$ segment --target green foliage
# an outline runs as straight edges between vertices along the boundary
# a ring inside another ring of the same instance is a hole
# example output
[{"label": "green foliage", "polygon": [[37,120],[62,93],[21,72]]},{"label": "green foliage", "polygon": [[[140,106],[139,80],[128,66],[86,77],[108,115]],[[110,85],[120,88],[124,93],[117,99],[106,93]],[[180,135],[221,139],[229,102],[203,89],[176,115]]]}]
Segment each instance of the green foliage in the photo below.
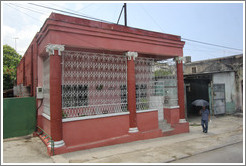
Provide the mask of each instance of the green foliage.
[{"label": "green foliage", "polygon": [[67,114],[63,109],[62,111],[62,118],[67,118],[68,115]]},{"label": "green foliage", "polygon": [[3,48],[3,88],[4,90],[13,88],[14,84],[14,83],[16,80],[17,65],[18,65],[22,57],[22,56],[17,53],[13,48],[7,45],[4,45]]},{"label": "green foliage", "polygon": [[160,70],[156,70],[154,73],[155,77],[157,77],[166,76],[172,74],[172,72],[170,70],[166,71],[168,70],[158,69]]}]

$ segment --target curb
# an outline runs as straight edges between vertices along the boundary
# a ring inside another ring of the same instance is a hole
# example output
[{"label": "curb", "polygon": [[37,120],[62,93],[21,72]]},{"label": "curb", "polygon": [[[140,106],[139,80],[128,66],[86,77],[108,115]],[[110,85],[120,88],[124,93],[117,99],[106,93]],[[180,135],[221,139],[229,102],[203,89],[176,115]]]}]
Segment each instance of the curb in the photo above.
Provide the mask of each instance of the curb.
[{"label": "curb", "polygon": [[[171,162],[186,158],[200,154],[212,151],[218,149],[228,146],[233,145],[239,143],[243,141],[241,138],[239,141],[234,141],[227,143],[212,147],[209,148],[202,151],[197,150],[197,151],[191,154],[182,154],[181,156],[177,157],[173,158],[175,157],[171,157],[168,159],[164,160],[160,162],[155,162],[158,163],[171,163]],[[61,156],[53,156],[51,157],[54,163],[83,163],[85,163],[81,161],[83,160],[73,159],[67,159]]]},{"label": "curb", "polygon": [[180,157],[175,159],[174,158],[169,160],[165,160],[161,163],[168,163],[182,159],[183,159],[193,156],[204,153],[219,149],[227,146],[233,145],[244,141],[242,140],[238,141],[236,141],[232,143],[228,143],[223,145],[212,147],[214,148],[209,148],[206,150],[198,152],[193,153],[195,154],[189,155],[184,155],[184,157]]}]

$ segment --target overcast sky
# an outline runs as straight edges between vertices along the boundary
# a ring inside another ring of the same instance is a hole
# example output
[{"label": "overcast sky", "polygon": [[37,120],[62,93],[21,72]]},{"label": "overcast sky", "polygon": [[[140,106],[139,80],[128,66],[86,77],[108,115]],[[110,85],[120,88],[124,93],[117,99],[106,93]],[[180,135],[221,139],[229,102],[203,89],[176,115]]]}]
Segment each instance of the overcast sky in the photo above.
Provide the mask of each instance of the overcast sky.
[{"label": "overcast sky", "polygon": [[[244,18],[243,7],[244,9],[243,3],[228,2],[220,3],[168,3],[164,2],[152,3],[143,2],[139,3],[127,2],[128,26],[138,28],[170,34],[178,35],[185,39],[189,39],[233,48],[242,50],[235,50],[210,46],[184,40],[186,43],[184,47],[184,56],[191,56],[193,61],[201,60],[233,55],[240,54],[243,52],[243,39],[244,33],[243,22]],[[5,2],[1,1],[2,13],[2,31],[1,33],[3,44],[7,44],[15,48],[15,37],[17,50],[22,56],[29,45],[35,34],[39,31],[45,20],[50,14],[52,10],[38,7],[30,4],[30,1],[20,3],[15,1],[11,2]],[[107,2],[102,3],[90,2],[84,3],[78,2],[74,3],[54,2],[37,2],[35,1],[32,3],[41,4],[45,6],[85,15],[116,23],[123,4],[123,2]],[[120,24],[123,24],[123,16],[120,21]],[[53,11],[53,12],[62,13],[57,11]]]}]

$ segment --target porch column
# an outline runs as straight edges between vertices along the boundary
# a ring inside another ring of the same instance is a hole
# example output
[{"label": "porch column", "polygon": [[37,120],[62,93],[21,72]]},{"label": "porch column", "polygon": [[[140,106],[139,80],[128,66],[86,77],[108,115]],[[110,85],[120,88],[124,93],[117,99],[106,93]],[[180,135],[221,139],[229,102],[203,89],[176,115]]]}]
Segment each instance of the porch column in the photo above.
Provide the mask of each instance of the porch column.
[{"label": "porch column", "polygon": [[64,51],[64,45],[60,45],[50,44],[46,46],[46,50],[49,54],[50,58],[50,118],[51,136],[54,141],[54,147],[56,148],[61,147],[65,145],[64,141],[62,139],[62,91],[61,87],[62,81],[61,57],[61,51]]},{"label": "porch column", "polygon": [[136,52],[128,52],[126,53],[127,59],[127,93],[128,109],[130,113],[129,118],[130,125],[129,132],[130,133],[134,133],[138,132],[136,114],[136,89],[135,72],[135,59],[138,55],[138,53]]},{"label": "porch column", "polygon": [[177,78],[178,94],[178,101],[180,112],[180,122],[186,122],[185,117],[185,111],[184,94],[184,85],[183,70],[183,66],[182,57],[176,57],[176,61],[177,73]]}]

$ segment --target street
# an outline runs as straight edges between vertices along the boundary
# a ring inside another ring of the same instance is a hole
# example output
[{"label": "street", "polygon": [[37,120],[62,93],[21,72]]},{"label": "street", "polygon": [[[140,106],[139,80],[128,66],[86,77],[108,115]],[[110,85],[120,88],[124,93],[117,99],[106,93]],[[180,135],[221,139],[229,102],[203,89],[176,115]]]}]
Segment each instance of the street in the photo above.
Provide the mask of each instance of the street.
[{"label": "street", "polygon": [[235,144],[227,146],[217,149],[199,154],[186,158],[174,161],[170,163],[242,163],[243,161],[243,142],[240,142]]}]

